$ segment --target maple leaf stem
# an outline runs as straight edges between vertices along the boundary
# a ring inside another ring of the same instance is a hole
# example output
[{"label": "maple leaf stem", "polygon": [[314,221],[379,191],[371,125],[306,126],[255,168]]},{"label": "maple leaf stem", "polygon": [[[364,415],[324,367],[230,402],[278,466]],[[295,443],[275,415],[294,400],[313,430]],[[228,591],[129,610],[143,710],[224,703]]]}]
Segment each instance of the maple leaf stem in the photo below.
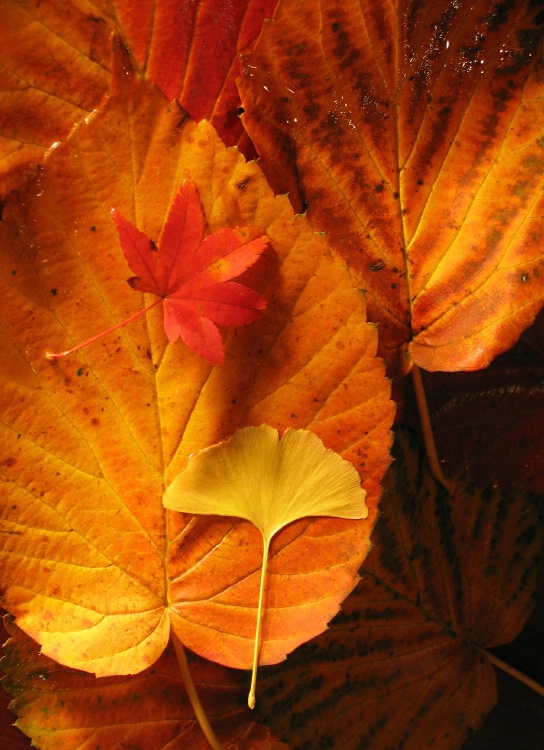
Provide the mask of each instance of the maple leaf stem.
[{"label": "maple leaf stem", "polygon": [[186,691],[200,726],[209,743],[214,750],[224,750],[223,746],[217,737],[210,724],[204,709],[201,703],[192,678],[186,656],[184,647],[174,633],[172,633],[172,640]]},{"label": "maple leaf stem", "polygon": [[54,353],[46,352],[45,357],[48,359],[56,359],[61,358],[77,351],[119,328],[124,326],[130,323],[146,313],[157,305],[162,301],[162,297],[160,297],[147,307],[139,311],[125,320],[94,336],[82,343],[70,349],[60,353]]},{"label": "maple leaf stem", "polygon": [[254,654],[252,670],[252,676],[250,690],[248,698],[248,705],[252,710],[255,705],[255,693],[261,637],[262,625],[262,614],[267,565],[270,540],[266,539],[263,533],[263,547],[264,545],[258,605],[256,631],[254,649]]},{"label": "maple leaf stem", "polygon": [[451,496],[455,495],[452,483],[444,476],[438,456],[425,392],[420,368],[414,364],[412,371],[412,378],[414,387],[425,447],[430,469],[435,479],[447,489]]},{"label": "maple leaf stem", "polygon": [[539,695],[544,696],[544,686],[495,656],[485,649],[479,649],[480,653],[492,664],[539,694]]}]

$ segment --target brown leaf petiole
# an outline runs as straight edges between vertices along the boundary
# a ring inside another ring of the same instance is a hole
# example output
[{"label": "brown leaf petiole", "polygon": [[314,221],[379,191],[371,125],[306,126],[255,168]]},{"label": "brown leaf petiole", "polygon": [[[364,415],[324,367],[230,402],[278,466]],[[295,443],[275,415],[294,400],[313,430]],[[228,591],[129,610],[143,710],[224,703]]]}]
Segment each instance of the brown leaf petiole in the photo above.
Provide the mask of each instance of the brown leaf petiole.
[{"label": "brown leaf petiole", "polygon": [[414,364],[412,370],[412,378],[417,405],[428,462],[432,473],[437,482],[444,486],[452,497],[454,494],[454,486],[444,475],[440,463],[437,451],[425,392],[420,368]]},{"label": "brown leaf petiole", "polygon": [[180,669],[187,694],[201,728],[213,750],[224,750],[223,746],[217,737],[210,724],[207,716],[198,696],[189,668],[184,647],[174,633],[172,633],[172,639],[178,663]]}]

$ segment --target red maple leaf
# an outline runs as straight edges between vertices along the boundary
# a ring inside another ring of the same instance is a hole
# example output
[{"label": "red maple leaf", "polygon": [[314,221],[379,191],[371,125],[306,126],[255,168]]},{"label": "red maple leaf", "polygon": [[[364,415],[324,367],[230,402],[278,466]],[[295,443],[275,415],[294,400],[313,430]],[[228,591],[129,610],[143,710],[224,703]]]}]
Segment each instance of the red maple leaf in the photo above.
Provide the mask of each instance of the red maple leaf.
[{"label": "red maple leaf", "polygon": [[257,227],[225,228],[204,238],[205,220],[196,186],[192,183],[184,183],[175,197],[169,211],[157,245],[120,214],[115,208],[111,209],[123,252],[131,270],[137,275],[127,280],[133,289],[156,295],[158,299],[141,311],[81,345],[60,354],[47,354],[47,358],[56,358],[72,352],[142,315],[162,301],[164,313],[164,328],[169,341],[173,344],[180,336],[186,345],[213,364],[223,364],[224,357],[222,337],[217,325],[245,325],[258,319],[267,304],[256,292],[240,284],[230,281],[255,263],[268,245],[269,239]]},{"label": "red maple leaf", "polygon": [[113,208],[112,213],[126,260],[136,276],[127,281],[133,289],[154,294],[163,300],[165,332],[171,344],[179,337],[192,349],[213,364],[221,364],[223,360],[223,347],[221,335],[216,324],[237,326],[250,323],[259,318],[266,304],[254,291],[242,285],[229,281],[255,263],[268,244],[268,239],[259,229],[252,227],[223,229],[203,239],[205,221],[196,185],[184,182],[172,203],[157,246]]}]

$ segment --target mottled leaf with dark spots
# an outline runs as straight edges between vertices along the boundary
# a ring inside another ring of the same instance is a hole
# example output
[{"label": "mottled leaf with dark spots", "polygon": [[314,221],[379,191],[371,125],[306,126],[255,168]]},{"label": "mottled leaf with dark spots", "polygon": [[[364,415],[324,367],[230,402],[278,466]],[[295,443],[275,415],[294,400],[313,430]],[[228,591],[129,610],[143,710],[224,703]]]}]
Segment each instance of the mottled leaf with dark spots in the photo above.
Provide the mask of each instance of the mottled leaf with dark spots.
[{"label": "mottled leaf with dark spots", "polygon": [[459,748],[468,730],[477,728],[496,701],[495,671],[479,649],[508,642],[518,634],[530,613],[542,558],[542,534],[527,496],[458,485],[453,498],[434,482],[417,448],[401,433],[396,449],[396,461],[387,477],[381,516],[374,537],[375,546],[361,570],[362,580],[328,631],[294,653],[283,666],[262,670],[259,710],[271,725],[282,731],[299,750],[326,748],[389,750],[419,750],[423,747],[449,749]]},{"label": "mottled leaf with dark spots", "polygon": [[391,371],[406,371],[411,360],[398,355],[408,343],[410,359],[424,369],[449,371],[481,368],[512,345],[541,308],[544,297],[544,111],[542,107],[542,25],[544,17],[530,0],[494,4],[486,0],[438,0],[434,2],[326,0],[281,0],[273,21],[266,25],[254,53],[247,57],[242,85],[245,126],[261,155],[263,167],[276,190],[305,201],[313,228],[327,231],[334,250],[346,261],[366,294],[370,318],[380,323],[380,349],[391,361]]},{"label": "mottled leaf with dark spots", "polygon": [[[18,717],[16,725],[33,739],[35,746],[43,750],[69,750],[122,748],[154,750],[209,750],[209,745],[198,724],[186,695],[173,648],[169,647],[153,667],[136,676],[97,679],[91,675],[64,667],[38,652],[39,646],[15,626],[7,615],[4,621],[11,637],[7,643],[1,665],[6,675],[2,684],[13,699],[10,707]],[[238,685],[234,673],[216,664],[191,656],[190,665],[194,680],[206,711],[226,750],[288,750],[286,745],[275,740],[268,729],[258,724],[246,704],[245,695]],[[21,735],[21,743],[9,747],[27,747]]]}]

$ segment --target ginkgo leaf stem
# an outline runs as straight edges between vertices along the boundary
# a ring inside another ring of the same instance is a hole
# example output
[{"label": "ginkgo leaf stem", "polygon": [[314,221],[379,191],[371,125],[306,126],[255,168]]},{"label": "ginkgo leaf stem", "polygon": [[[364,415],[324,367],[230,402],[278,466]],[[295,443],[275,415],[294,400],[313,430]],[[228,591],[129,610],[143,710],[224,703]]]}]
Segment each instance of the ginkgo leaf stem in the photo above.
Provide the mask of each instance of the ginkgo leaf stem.
[{"label": "ginkgo leaf stem", "polygon": [[225,750],[217,737],[210,724],[207,716],[198,696],[189,668],[184,647],[174,633],[172,633],[172,639],[177,659],[180,669],[187,694],[201,728],[206,738],[214,750]]},{"label": "ginkgo leaf stem", "polygon": [[264,549],[263,554],[258,605],[256,631],[254,647],[254,653],[251,684],[248,699],[248,705],[252,710],[255,705],[255,694],[258,665],[263,617],[262,616],[264,593],[265,587],[269,548],[269,540],[263,535],[263,543]]},{"label": "ginkgo leaf stem", "polygon": [[492,664],[539,694],[539,695],[544,696],[544,686],[495,656],[485,649],[479,649],[480,653]]},{"label": "ginkgo leaf stem", "polygon": [[425,447],[430,469],[435,479],[447,489],[451,496],[454,494],[453,485],[444,475],[439,460],[437,451],[424,387],[421,372],[418,366],[414,364],[412,371],[412,377]]},{"label": "ginkgo leaf stem", "polygon": [[143,315],[156,306],[162,301],[162,297],[158,297],[147,307],[139,311],[125,320],[94,336],[82,343],[70,349],[60,353],[54,353],[46,352],[45,357],[48,359],[56,359],[61,358],[77,351],[119,328],[125,326]]}]

